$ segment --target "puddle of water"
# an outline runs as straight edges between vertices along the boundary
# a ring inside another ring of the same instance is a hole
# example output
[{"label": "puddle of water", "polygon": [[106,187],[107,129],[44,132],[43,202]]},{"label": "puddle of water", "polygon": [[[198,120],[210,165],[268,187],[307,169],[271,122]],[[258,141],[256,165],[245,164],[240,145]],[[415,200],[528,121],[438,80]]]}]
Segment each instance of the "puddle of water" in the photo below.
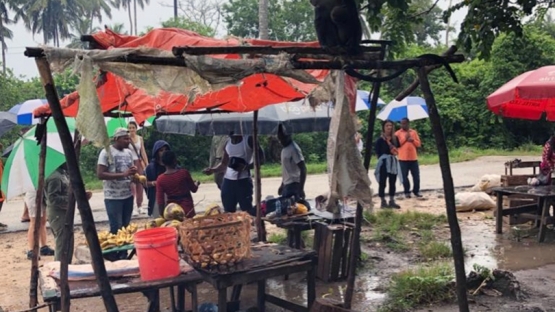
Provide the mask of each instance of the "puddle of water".
[{"label": "puddle of water", "polygon": [[[493,222],[478,222],[471,224],[462,224],[461,228],[463,239],[463,246],[465,247],[467,256],[465,263],[467,273],[471,270],[474,263],[490,268],[497,268],[512,271],[517,271],[536,268],[555,263],[555,234],[552,230],[548,230],[544,243],[537,243],[537,230],[525,231],[521,231],[527,236],[518,241],[516,239],[512,229],[505,226],[503,235],[496,235]],[[522,228],[529,228],[525,224]]]}]

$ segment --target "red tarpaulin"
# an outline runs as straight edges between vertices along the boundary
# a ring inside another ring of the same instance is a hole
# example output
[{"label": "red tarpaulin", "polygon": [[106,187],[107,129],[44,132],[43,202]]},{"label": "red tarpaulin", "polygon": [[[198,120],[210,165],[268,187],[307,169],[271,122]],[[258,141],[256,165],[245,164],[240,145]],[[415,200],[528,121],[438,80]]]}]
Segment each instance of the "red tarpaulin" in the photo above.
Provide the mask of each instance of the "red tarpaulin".
[{"label": "red tarpaulin", "polygon": [[489,109],[496,114],[511,118],[534,120],[539,120],[545,112],[548,121],[555,121],[555,66],[546,66],[535,70],[524,73],[512,79],[496,91],[487,97],[487,104]]},{"label": "red tarpaulin", "polygon": [[[253,111],[268,105],[301,99],[306,97],[317,85],[303,83],[291,78],[282,77],[270,74],[255,74],[243,79],[241,83],[227,87],[196,97],[194,101],[188,104],[187,95],[175,94],[163,91],[158,96],[154,97],[126,82],[118,76],[108,73],[104,84],[100,85],[97,89],[103,112],[107,113],[113,110],[123,110],[132,113],[137,121],[141,123],[148,117],[161,113],[172,114],[211,108],[240,112]],[[203,46],[207,47],[230,46],[237,46],[242,44],[237,38],[219,39],[204,37],[187,30],[170,28],[172,29],[156,29],[141,37],[121,35],[108,30],[94,34],[93,38],[103,48],[131,48],[145,46],[167,50],[177,46]],[[318,42],[281,42],[252,39],[242,39],[249,45],[278,46],[319,47]],[[77,91],[63,98],[62,102],[66,116],[72,117],[76,116],[79,99]],[[353,79],[347,79],[346,90],[353,106],[356,98],[356,86]],[[320,82],[328,75],[329,70],[306,70]],[[235,54],[210,55],[215,58],[239,59],[241,55]],[[35,116],[50,114],[48,105],[35,110]]]}]

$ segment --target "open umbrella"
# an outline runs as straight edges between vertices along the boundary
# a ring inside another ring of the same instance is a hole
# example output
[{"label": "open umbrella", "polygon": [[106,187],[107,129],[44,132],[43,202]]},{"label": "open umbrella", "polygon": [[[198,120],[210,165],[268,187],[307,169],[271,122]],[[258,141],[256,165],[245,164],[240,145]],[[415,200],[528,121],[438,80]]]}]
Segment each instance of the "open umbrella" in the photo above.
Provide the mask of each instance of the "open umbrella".
[{"label": "open umbrella", "polygon": [[427,118],[429,117],[428,113],[428,109],[426,103],[424,99],[420,97],[407,97],[400,101],[394,100],[386,105],[382,109],[377,116],[378,119],[383,120],[391,120],[395,122],[400,122],[403,118],[407,118],[410,120],[415,120]]},{"label": "open umbrella", "polygon": [[[265,135],[277,134],[277,129],[280,124],[284,126],[289,133],[298,133],[328,131],[333,110],[329,105],[321,105],[315,108],[310,107],[307,101],[289,102],[267,106],[259,110],[258,124],[258,134]],[[155,120],[155,125],[157,130],[164,133],[169,133],[191,135],[226,135],[231,132],[244,134],[247,135],[252,134],[253,116],[253,112],[239,113],[221,113],[216,113],[162,116]]]},{"label": "open umbrella", "polygon": [[548,121],[555,121],[555,66],[545,66],[532,71],[526,72],[514,78],[487,97],[487,104],[489,109],[496,114],[506,117],[533,120],[539,120],[545,112]]},{"label": "open umbrella", "polygon": [[[357,94],[356,101],[355,111],[359,111],[368,110],[370,109],[370,102],[369,100],[370,96],[370,92],[362,90],[357,90]],[[379,98],[378,97],[378,101],[377,106],[378,108],[387,104],[384,101]]]},{"label": "open umbrella", "polygon": [[[134,121],[136,120],[132,117],[104,117],[109,137],[112,137],[115,132],[116,129],[121,127],[126,128],[127,128],[129,122]],[[149,118],[144,121],[143,127],[147,127],[152,126],[155,116]],[[140,125],[138,129],[142,128]]]},{"label": "open umbrella", "polygon": [[[36,125],[29,130],[19,139],[14,144],[5,166],[2,178],[2,190],[5,192],[7,200],[37,188],[38,180],[39,158],[40,146],[34,138]],[[57,168],[65,162],[65,158],[61,141],[53,119],[50,119],[47,123],[47,147],[45,169],[45,177],[48,177]],[[75,127],[75,122],[73,118],[66,118],[70,132],[73,134]]]},{"label": "open umbrella", "polygon": [[0,136],[4,135],[6,132],[10,131],[13,127],[17,125],[17,119],[16,115],[9,112],[0,112]]},{"label": "open umbrella", "polygon": [[16,105],[8,111],[17,115],[17,124],[22,125],[31,125],[39,123],[39,119],[33,117],[33,111],[37,108],[47,103],[47,99],[32,99]]}]

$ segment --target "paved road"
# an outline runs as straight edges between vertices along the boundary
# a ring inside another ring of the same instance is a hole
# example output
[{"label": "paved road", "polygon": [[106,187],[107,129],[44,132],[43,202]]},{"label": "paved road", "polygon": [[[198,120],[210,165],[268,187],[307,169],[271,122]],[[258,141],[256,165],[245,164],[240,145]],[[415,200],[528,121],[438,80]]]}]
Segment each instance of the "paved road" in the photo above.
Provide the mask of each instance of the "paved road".
[{"label": "paved road", "polygon": [[[504,174],[504,162],[516,158],[522,159],[523,161],[539,159],[538,157],[522,156],[524,157],[493,156],[488,156],[471,161],[451,164],[451,168],[455,187],[474,185],[480,178],[483,174]],[[29,223],[21,223],[20,219],[23,209],[23,203],[22,199],[14,199],[4,204],[0,216],[0,222],[4,223],[8,225],[8,231],[20,231],[27,230]],[[442,189],[443,183],[439,165],[420,166],[421,178],[421,187],[423,190]],[[198,210],[202,211],[206,205],[215,202],[220,202],[219,191],[215,184],[211,183],[201,185],[197,193],[193,195]],[[329,188],[327,175],[321,174],[319,175],[310,175],[307,179],[305,190],[307,197],[312,198],[326,192]],[[96,222],[107,222],[107,216],[105,212],[102,191],[95,192],[90,202]],[[277,190],[281,182],[281,178],[266,178],[262,180],[262,197],[277,194]],[[376,191],[376,182],[371,169],[370,174],[372,186]],[[79,214],[76,211],[76,225],[81,225],[81,220]],[[138,218],[145,218],[145,215],[139,215]],[[397,190],[402,190],[399,186]]]}]

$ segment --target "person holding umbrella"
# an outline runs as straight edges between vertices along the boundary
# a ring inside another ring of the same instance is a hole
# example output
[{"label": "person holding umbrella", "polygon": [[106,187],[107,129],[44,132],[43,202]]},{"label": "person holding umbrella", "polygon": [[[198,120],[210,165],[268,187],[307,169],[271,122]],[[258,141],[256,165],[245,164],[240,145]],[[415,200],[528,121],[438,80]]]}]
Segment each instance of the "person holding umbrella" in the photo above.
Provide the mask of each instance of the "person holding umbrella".
[{"label": "person holding umbrella", "polygon": [[[389,208],[400,209],[400,205],[396,204],[394,199],[396,188],[396,181],[399,170],[399,163],[397,159],[399,144],[399,140],[395,134],[395,128],[394,123],[390,120],[385,120],[382,125],[382,133],[375,143],[375,150],[378,158],[378,162],[375,169],[375,177],[379,184],[379,196],[381,199],[381,208]],[[389,203],[385,199],[385,188],[388,181],[389,181]]]},{"label": "person holding umbrella", "polygon": [[410,185],[408,177],[409,171],[413,180],[413,188],[412,192],[415,197],[421,198],[420,189],[420,180],[418,159],[417,148],[421,147],[421,142],[418,134],[415,130],[410,128],[410,122],[406,117],[401,119],[401,128],[395,134],[399,140],[398,157],[400,165],[405,198],[411,198]]}]

